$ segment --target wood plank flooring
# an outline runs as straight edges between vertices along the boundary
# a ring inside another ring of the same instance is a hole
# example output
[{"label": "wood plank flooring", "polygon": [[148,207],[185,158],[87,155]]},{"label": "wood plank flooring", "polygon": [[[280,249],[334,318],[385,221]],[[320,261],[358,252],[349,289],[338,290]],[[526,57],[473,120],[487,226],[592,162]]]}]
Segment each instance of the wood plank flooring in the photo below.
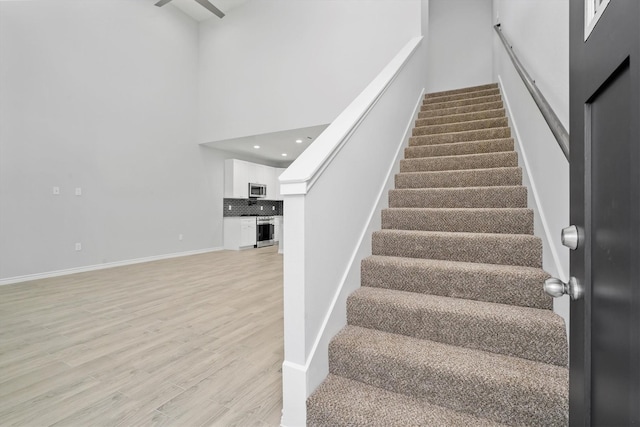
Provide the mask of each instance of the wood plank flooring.
[{"label": "wood plank flooring", "polygon": [[115,268],[0,287],[0,426],[278,426],[281,418],[281,366],[283,358],[282,256],[277,254],[277,246],[243,251],[223,251]]}]

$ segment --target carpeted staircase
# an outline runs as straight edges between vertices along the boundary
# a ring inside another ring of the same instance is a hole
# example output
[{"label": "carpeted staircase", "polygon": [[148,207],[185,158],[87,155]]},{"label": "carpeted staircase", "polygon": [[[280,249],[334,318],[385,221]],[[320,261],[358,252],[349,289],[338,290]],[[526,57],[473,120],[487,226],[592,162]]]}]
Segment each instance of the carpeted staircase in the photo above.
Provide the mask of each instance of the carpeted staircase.
[{"label": "carpeted staircase", "polygon": [[382,230],[373,234],[372,255],[362,262],[362,287],[349,296],[347,304],[348,325],[329,343],[329,376],[307,400],[307,422],[309,426],[452,426],[509,425],[559,426],[568,424],[568,380],[566,331],[563,320],[551,311],[553,301],[542,291],[542,284],[549,275],[542,270],[542,244],[533,234],[533,212],[527,208],[527,195],[497,84],[427,94],[393,189],[389,195],[389,208],[382,212]]}]

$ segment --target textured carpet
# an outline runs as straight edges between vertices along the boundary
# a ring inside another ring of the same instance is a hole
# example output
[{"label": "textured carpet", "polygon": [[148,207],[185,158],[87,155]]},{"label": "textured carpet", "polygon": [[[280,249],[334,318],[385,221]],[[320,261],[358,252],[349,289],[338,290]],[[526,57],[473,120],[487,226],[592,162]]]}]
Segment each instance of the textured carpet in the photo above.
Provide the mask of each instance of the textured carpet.
[{"label": "textured carpet", "polygon": [[559,426],[568,425],[568,351],[564,321],[551,311],[553,301],[542,290],[542,282],[550,276],[542,270],[542,243],[533,233],[533,211],[527,208],[527,193],[497,84],[427,94],[395,180],[395,188],[389,192],[389,208],[382,211],[382,229],[372,234],[372,255],[361,262],[361,286],[347,300],[347,325],[329,345],[329,375],[307,401],[307,423],[311,426],[438,426],[531,425]]}]

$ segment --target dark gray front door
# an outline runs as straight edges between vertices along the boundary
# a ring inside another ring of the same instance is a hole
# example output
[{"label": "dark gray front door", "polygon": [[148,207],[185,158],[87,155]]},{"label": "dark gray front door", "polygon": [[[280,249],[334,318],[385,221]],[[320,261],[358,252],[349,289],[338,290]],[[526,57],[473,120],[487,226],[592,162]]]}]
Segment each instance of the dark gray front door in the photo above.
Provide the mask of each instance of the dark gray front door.
[{"label": "dark gray front door", "polygon": [[584,298],[571,302],[570,385],[570,425],[624,426],[640,424],[640,128],[640,0],[611,0],[585,42],[585,1],[598,7],[603,0],[570,0],[571,31],[570,54],[571,221],[582,233],[579,248],[571,253],[571,273],[584,287]]}]

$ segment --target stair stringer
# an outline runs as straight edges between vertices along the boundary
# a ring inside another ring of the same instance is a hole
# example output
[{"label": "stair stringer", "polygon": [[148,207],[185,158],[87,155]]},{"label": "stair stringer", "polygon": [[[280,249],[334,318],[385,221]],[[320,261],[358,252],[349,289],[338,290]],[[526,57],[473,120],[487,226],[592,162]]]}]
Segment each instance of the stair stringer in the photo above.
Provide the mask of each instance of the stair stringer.
[{"label": "stair stringer", "polygon": [[[524,131],[516,117],[514,109],[513,99],[510,100],[501,75],[498,79],[507,117],[513,133],[514,149],[518,154],[518,163],[522,170],[523,185],[528,188],[528,206],[534,210],[534,235],[541,238],[543,246],[543,269],[552,275],[566,281],[569,276],[568,253],[562,254],[558,251],[563,249],[560,243],[560,230],[552,230],[547,219],[547,211],[544,206],[527,152],[527,141],[532,138],[524,138]],[[554,299],[553,311],[564,318],[568,338],[569,339],[570,318],[569,313],[569,296]],[[569,220],[567,215],[567,226]]]}]

